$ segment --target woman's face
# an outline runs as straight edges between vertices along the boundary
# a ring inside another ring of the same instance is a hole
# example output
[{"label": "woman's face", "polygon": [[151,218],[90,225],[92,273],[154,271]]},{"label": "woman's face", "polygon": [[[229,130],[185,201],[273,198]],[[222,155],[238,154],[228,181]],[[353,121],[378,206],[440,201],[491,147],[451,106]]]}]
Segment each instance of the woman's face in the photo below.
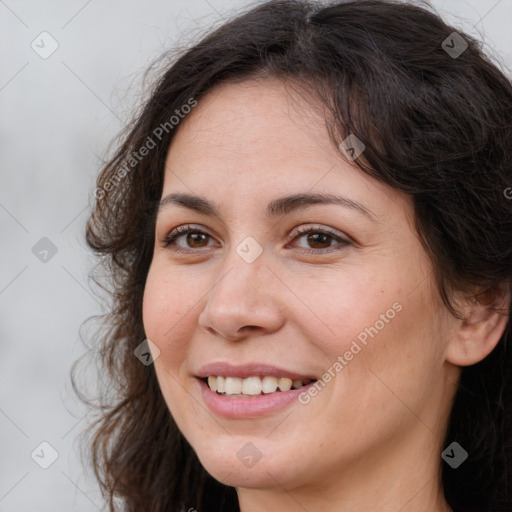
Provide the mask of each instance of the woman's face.
[{"label": "woman's face", "polygon": [[[436,296],[431,264],[414,230],[412,202],[408,197],[363,173],[330,142],[322,113],[274,78],[237,84],[222,84],[207,94],[181,123],[168,154],[161,205],[157,216],[154,254],[146,284],[143,313],[146,335],[160,350],[154,364],[164,398],[176,422],[209,473],[222,482],[236,487],[261,488],[315,486],[319,489],[344,479],[373,475],[376,467],[384,468],[389,476],[401,473],[414,479],[424,467],[440,464],[441,440],[453,394],[447,392],[449,367],[443,356],[455,323]],[[212,387],[220,386],[232,396],[223,396],[209,388],[204,378],[210,376]],[[287,390],[292,380],[296,386],[317,380],[302,388]],[[339,196],[337,203],[325,198]]]}]

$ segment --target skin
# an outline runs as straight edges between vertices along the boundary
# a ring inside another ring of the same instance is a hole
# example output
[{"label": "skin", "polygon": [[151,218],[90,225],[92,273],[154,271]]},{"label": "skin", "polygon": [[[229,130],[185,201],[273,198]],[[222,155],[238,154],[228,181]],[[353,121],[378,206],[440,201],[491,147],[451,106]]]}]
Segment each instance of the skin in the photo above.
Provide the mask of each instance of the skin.
[{"label": "skin", "polygon": [[[168,154],[162,197],[178,192],[201,196],[217,205],[220,217],[205,215],[172,203],[161,207],[157,217],[155,249],[145,289],[143,315],[147,337],[161,350],[154,364],[164,399],[176,422],[209,473],[223,483],[236,487],[242,512],[282,511],[407,512],[442,512],[450,510],[444,498],[440,481],[444,434],[461,368],[485,358],[498,341],[507,321],[478,306],[460,302],[466,317],[456,320],[441,303],[432,275],[431,263],[414,230],[411,198],[363,173],[330,142],[321,108],[277,79],[267,78],[239,83],[226,83],[214,88],[180,124]],[[306,406],[296,402],[281,411],[253,419],[226,419],[211,413],[202,399],[196,375],[201,366],[218,360],[238,364],[257,362],[279,365],[299,372],[321,376],[365,329],[373,325],[397,302],[402,308]],[[265,217],[264,206],[278,197],[301,192],[335,193],[362,204],[371,214],[335,204],[309,206],[272,219]],[[211,235],[204,238],[182,236],[165,248],[163,242],[172,229],[190,223]],[[264,252],[253,262],[248,264],[235,250],[248,235],[256,239]],[[349,243],[294,234],[295,227],[331,228]],[[243,465],[236,454],[247,442],[253,443],[263,456],[252,468]]]}]

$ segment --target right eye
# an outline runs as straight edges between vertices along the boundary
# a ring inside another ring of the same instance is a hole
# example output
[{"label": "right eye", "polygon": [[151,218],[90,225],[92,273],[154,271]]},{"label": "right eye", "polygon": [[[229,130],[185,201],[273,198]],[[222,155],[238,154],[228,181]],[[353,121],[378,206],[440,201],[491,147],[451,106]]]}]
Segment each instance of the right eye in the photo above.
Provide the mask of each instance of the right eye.
[{"label": "right eye", "polygon": [[[191,225],[183,225],[176,228],[169,233],[162,242],[162,246],[168,248],[172,246],[171,250],[180,253],[187,253],[192,252],[196,249],[200,249],[208,246],[204,242],[208,242],[208,238],[212,236],[205,231]],[[176,242],[183,240],[185,245]]]}]

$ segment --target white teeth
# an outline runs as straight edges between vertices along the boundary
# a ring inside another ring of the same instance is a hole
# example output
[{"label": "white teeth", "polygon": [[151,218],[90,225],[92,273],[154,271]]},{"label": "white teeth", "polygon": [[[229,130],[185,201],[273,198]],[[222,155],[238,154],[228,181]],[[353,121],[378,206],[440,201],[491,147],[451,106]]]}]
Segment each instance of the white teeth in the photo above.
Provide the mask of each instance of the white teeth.
[{"label": "white teeth", "polygon": [[287,391],[291,389],[293,381],[289,378],[280,378],[278,382],[278,386],[281,391]]},{"label": "white teeth", "polygon": [[263,393],[272,393],[276,391],[277,389],[278,380],[276,377],[270,376],[265,376],[262,381],[262,389]]},{"label": "white teeth", "polygon": [[214,376],[209,376],[208,379],[208,384],[209,386],[212,391],[216,391],[218,390],[217,385],[217,378],[213,377]]},{"label": "white teeth", "polygon": [[251,377],[243,379],[242,384],[242,393],[246,395],[257,395],[261,394],[262,388],[262,383],[260,377]]},{"label": "white teeth", "polygon": [[242,391],[242,379],[237,377],[226,377],[225,382],[225,387],[224,392],[231,395],[234,394],[240,394]]},{"label": "white teeth", "polygon": [[310,383],[310,380],[293,380],[290,378],[279,378],[272,376],[266,376],[262,377],[254,376],[243,379],[238,377],[210,376],[207,379],[208,385],[212,391],[233,397],[254,396],[265,394],[273,393],[277,391],[285,392],[291,389],[298,389]]}]

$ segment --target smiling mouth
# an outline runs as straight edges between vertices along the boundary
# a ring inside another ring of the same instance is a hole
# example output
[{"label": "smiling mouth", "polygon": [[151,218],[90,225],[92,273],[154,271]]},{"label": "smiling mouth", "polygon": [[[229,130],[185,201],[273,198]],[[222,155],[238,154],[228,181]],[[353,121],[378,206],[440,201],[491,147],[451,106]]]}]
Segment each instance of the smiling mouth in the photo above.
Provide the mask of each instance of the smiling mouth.
[{"label": "smiling mouth", "polygon": [[253,376],[245,378],[226,376],[210,376],[202,379],[208,386],[213,391],[222,396],[233,398],[241,398],[254,397],[276,393],[286,392],[292,389],[296,390],[315,382],[316,379],[296,380],[286,377],[277,377],[269,375],[263,376]]}]

